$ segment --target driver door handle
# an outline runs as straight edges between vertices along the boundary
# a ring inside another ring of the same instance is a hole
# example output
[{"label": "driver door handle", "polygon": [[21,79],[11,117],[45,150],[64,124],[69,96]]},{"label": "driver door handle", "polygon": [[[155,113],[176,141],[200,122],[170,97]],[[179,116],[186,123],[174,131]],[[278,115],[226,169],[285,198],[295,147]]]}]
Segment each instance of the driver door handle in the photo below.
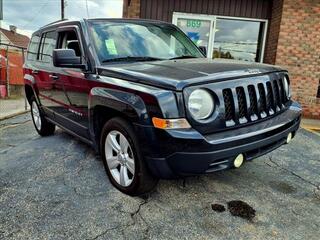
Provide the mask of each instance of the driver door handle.
[{"label": "driver door handle", "polygon": [[50,74],[49,77],[54,80],[58,80],[59,78],[59,76],[55,74]]}]

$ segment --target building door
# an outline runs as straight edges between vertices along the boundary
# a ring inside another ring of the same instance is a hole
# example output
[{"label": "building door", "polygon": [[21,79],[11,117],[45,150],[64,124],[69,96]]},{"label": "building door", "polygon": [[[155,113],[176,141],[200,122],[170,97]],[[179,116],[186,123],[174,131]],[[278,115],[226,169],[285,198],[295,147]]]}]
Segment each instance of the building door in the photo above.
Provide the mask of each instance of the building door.
[{"label": "building door", "polygon": [[208,56],[212,56],[213,39],[215,22],[215,17],[203,15],[185,14],[178,14],[174,13],[173,18],[173,23],[179,27],[198,47],[204,47],[206,50]]},{"label": "building door", "polygon": [[264,49],[267,26],[267,20],[229,17],[197,14],[181,13],[173,13],[173,23],[181,29],[194,41],[197,46],[207,48],[207,58],[224,58],[231,59],[254,62],[263,62]]}]

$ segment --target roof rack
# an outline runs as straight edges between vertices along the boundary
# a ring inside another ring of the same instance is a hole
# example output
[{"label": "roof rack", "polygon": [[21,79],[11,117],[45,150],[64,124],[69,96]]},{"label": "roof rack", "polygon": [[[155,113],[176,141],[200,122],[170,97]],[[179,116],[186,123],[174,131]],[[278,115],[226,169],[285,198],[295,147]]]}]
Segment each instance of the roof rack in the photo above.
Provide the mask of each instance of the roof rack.
[{"label": "roof rack", "polygon": [[56,21],[55,21],[41,27],[42,28],[55,24],[60,22],[67,21],[69,20],[67,19],[61,19]]}]

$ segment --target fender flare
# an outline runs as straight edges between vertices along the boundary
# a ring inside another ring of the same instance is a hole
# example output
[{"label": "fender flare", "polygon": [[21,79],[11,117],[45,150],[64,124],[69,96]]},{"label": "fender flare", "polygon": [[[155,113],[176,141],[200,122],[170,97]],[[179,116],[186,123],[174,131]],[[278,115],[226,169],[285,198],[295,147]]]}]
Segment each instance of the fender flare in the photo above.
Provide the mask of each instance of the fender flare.
[{"label": "fender flare", "polygon": [[88,105],[90,118],[93,117],[93,111],[96,106],[101,106],[109,108],[118,111],[127,116],[130,120],[138,122],[144,124],[148,124],[147,120],[148,116],[146,107],[141,97],[133,93],[123,91],[116,89],[101,87],[96,87],[91,89],[89,96],[89,101]]},{"label": "fender flare", "polygon": [[91,138],[94,143],[94,146],[97,152],[99,145],[99,140],[96,133],[95,116],[95,108],[99,106],[108,108],[121,113],[121,114],[126,116],[131,122],[147,125],[150,124],[148,115],[146,107],[141,97],[133,93],[116,89],[101,87],[96,87],[91,89],[89,96],[88,110],[89,112],[89,133]]},{"label": "fender flare", "polygon": [[[33,76],[29,74],[26,73],[24,76],[24,85],[25,85],[24,87],[28,86],[31,87],[32,90],[37,102],[38,102],[39,106],[40,104],[40,100],[38,96],[37,92],[35,88],[35,80]],[[29,99],[27,99],[28,101],[29,103]]]}]

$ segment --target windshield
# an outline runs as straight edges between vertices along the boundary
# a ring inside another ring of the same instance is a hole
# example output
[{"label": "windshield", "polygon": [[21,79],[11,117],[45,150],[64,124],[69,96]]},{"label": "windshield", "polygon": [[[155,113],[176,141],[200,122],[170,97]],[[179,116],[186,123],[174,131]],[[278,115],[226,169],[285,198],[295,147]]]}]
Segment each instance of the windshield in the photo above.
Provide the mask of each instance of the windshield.
[{"label": "windshield", "polygon": [[115,61],[150,61],[170,59],[194,57],[203,57],[199,49],[180,31],[173,26],[168,24],[139,22],[135,23],[129,22],[94,21],[93,21],[89,21],[90,33],[100,61],[103,63]]}]

